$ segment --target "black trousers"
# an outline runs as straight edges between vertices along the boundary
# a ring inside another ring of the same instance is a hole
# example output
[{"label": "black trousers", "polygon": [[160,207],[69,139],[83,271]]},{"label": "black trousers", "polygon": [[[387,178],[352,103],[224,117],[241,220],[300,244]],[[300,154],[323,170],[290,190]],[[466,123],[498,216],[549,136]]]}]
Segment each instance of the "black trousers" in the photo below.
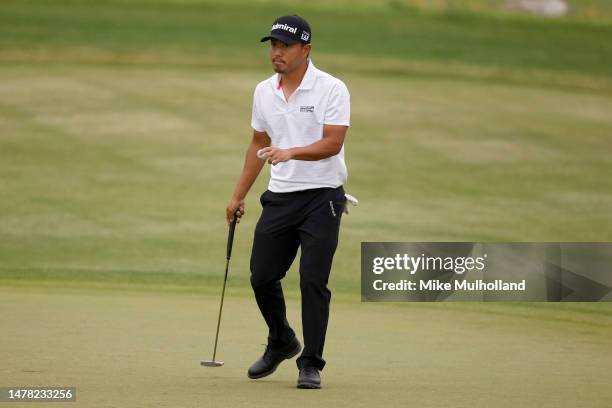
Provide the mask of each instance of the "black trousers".
[{"label": "black trousers", "polygon": [[300,281],[304,346],[303,352],[297,360],[298,367],[313,366],[321,370],[326,363],[322,356],[328,322],[331,293],[327,286],[333,258],[338,242],[340,222],[345,204],[344,190],[341,186],[336,188],[319,188],[286,193],[277,193],[267,190],[261,195],[260,200],[263,210],[255,229],[252,253],[250,263],[251,275],[250,279],[257,303],[269,329],[268,342],[272,347],[278,347],[291,341],[295,335],[286,318],[286,307],[281,284],[281,280],[295,259],[298,247],[301,247],[300,271]]}]

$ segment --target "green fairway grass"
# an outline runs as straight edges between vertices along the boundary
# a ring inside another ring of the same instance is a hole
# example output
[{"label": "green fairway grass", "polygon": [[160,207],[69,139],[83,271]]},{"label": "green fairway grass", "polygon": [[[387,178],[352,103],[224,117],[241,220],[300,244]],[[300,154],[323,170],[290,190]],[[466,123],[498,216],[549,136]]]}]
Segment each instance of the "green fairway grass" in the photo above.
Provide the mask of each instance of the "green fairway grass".
[{"label": "green fairway grass", "polygon": [[[316,52],[351,55],[374,60],[364,66],[370,69],[372,64],[382,69],[379,58],[396,58],[443,63],[462,63],[477,67],[524,71],[537,69],[555,72],[609,77],[612,73],[612,45],[609,40],[612,34],[612,21],[547,20],[509,16],[487,15],[457,11],[438,13],[425,13],[421,9],[355,6],[328,10],[324,5],[277,6],[265,5],[256,7],[243,2],[233,2],[229,5],[216,2],[189,2],[177,4],[170,2],[143,3],[136,1],[105,2],[82,0],[74,2],[18,1],[8,0],[0,4],[0,61],[48,59],[55,61],[89,61],[105,57],[109,62],[130,60],[142,55],[156,59],[157,64],[172,64],[187,60],[215,59],[220,69],[256,67],[270,69],[258,40],[276,14],[296,10],[304,13],[318,30],[312,32]],[[359,70],[361,64],[352,64],[344,69]]]},{"label": "green fairway grass", "polygon": [[[0,225],[0,280],[6,284],[172,287],[178,290],[216,291],[221,276],[227,227],[223,220],[224,209],[239,174],[250,135],[250,104],[254,84],[270,75],[265,46],[257,42],[276,12],[272,7],[205,3],[73,2],[5,1],[0,4]],[[362,200],[359,208],[345,218],[331,283],[334,290],[352,297],[358,293],[360,242],[382,240],[607,241],[612,235],[609,142],[612,126],[611,26],[599,23],[542,20],[470,14],[424,13],[412,9],[334,12],[311,5],[306,11],[316,28],[313,62],[343,79],[351,89],[353,116],[346,147],[349,176],[347,191]],[[265,168],[247,200],[247,215],[238,228],[231,277],[234,287],[248,290],[248,260],[253,228],[260,210],[258,198],[268,182]],[[295,270],[286,279],[290,292],[298,288]]]},{"label": "green fairway grass", "polygon": [[[416,406],[421,407],[569,407],[602,408],[612,397],[608,379],[612,358],[610,343],[612,320],[594,305],[570,308],[552,304],[516,304],[510,308],[500,304],[355,304],[339,302],[333,305],[326,347],[327,367],[322,371],[323,389],[319,391],[296,390],[297,371],[294,360],[284,362],[272,376],[256,381],[246,378],[247,367],[262,354],[267,332],[253,299],[232,296],[226,302],[217,359],[226,362],[222,368],[199,367],[200,359],[211,359],[218,300],[217,296],[117,293],[85,291],[52,291],[0,289],[0,309],[9,312],[0,314],[0,327],[9,328],[12,335],[0,337],[0,384],[77,386],[77,406],[90,407],[244,407],[278,407],[314,404],[326,407]],[[288,302],[288,318],[299,334],[299,302]]]},{"label": "green fairway grass", "polygon": [[[2,280],[111,281],[206,286],[221,279],[227,229],[222,216],[240,170],[246,146],[250,139],[249,116],[252,87],[265,73],[246,71],[224,72],[200,68],[111,67],[49,64],[44,67],[11,65],[0,68],[3,99],[0,109],[2,196],[0,204],[0,266]],[[362,204],[344,220],[332,281],[336,290],[358,293],[360,241],[488,240],[499,241],[610,241],[612,226],[608,211],[612,204],[608,134],[612,133],[612,100],[598,93],[477,83],[452,80],[352,75],[343,76],[353,91],[353,126],[345,143],[350,173],[346,190],[360,199]],[[232,270],[233,285],[248,286],[248,261],[253,228],[260,209],[258,198],[267,181],[267,167],[247,199],[247,216],[238,227]],[[294,285],[298,274],[290,273],[287,281]]]}]

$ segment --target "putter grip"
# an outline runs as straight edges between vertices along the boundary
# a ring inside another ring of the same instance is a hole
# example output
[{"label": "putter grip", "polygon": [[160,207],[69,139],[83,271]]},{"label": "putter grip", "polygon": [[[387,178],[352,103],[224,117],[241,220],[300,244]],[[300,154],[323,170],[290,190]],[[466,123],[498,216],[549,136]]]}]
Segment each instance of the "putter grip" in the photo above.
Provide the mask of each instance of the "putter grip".
[{"label": "putter grip", "polygon": [[237,217],[235,212],[234,214],[234,218],[230,225],[229,230],[229,232],[227,244],[227,252],[226,256],[228,260],[231,258],[232,247],[233,243],[234,234],[237,221]]}]

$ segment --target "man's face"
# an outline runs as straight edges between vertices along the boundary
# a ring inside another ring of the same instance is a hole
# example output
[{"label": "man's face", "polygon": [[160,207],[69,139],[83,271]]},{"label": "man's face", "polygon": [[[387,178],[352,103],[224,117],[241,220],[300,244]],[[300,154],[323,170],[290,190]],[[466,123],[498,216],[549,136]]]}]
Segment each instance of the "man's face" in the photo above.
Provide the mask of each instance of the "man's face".
[{"label": "man's face", "polygon": [[270,59],[276,73],[282,74],[291,72],[298,67],[307,59],[311,46],[310,44],[302,44],[300,43],[288,45],[281,41],[276,39],[271,39],[270,48]]}]

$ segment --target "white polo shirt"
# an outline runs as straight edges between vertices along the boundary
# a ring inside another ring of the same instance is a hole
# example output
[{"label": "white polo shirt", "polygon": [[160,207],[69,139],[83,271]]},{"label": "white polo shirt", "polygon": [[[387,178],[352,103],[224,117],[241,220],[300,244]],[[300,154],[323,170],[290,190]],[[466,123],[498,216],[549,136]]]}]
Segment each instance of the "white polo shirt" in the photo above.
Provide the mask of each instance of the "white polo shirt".
[{"label": "white polo shirt", "polygon": [[[254,93],[251,125],[257,131],[267,133],[271,139],[271,146],[284,149],[309,145],[323,138],[323,124],[350,126],[350,96],[346,85],[340,80],[316,68],[310,59],[308,67],[299,86],[287,101],[279,84],[280,74],[276,74],[258,84]],[[344,145],[338,154],[318,161],[291,160],[270,166],[271,174],[268,189],[274,192],[288,192],[323,187],[338,187],[346,182],[348,174],[344,159]]]}]

